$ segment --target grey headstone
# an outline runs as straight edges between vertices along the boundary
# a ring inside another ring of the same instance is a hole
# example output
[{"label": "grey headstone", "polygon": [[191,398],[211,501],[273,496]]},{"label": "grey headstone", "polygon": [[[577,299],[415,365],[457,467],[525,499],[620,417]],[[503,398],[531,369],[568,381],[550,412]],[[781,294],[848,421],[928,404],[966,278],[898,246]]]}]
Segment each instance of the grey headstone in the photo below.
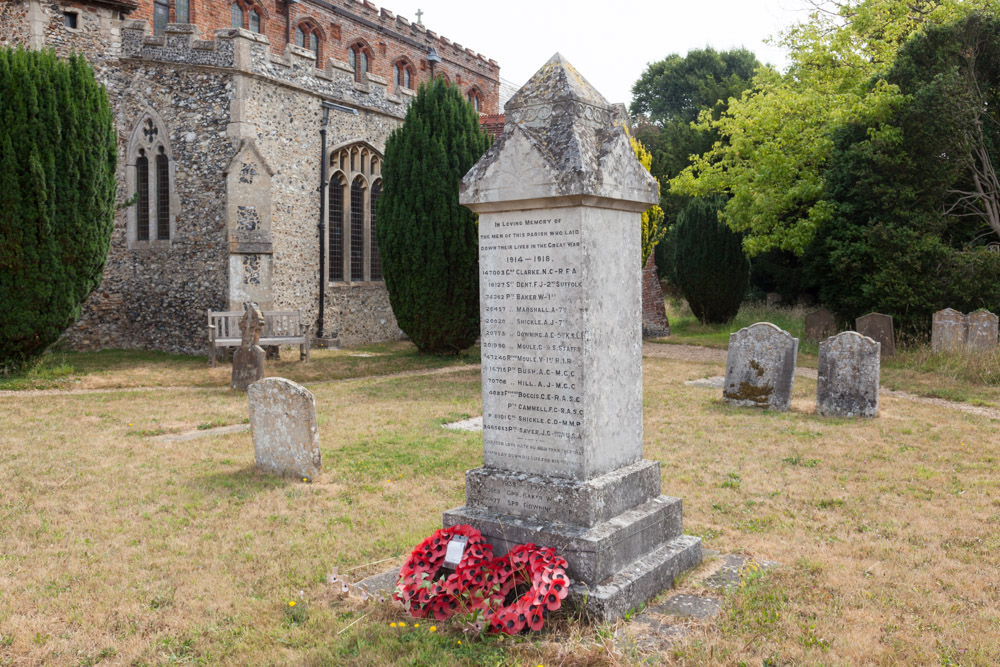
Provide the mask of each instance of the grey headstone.
[{"label": "grey headstone", "polygon": [[798,339],[771,323],[764,322],[752,325],[730,335],[725,382],[723,389],[724,402],[731,405],[750,407],[760,407],[784,411],[789,409],[793,384],[798,346]]},{"label": "grey headstone", "polygon": [[640,214],[659,199],[656,182],[635,158],[625,129],[614,123],[611,105],[558,53],[507,103],[505,132],[461,181],[460,201],[479,214],[484,467],[467,472],[465,506],[444,513],[444,525],[463,523],[477,527],[500,554],[520,542],[556,547],[568,562],[575,597],[586,595],[589,614],[612,621],[669,585],[678,573],[701,560],[700,539],[681,536],[681,501],[660,495],[659,464],[642,459],[641,290]]},{"label": "grey headstone", "polygon": [[932,320],[931,347],[933,352],[959,351],[965,347],[968,330],[968,318],[960,312],[950,308],[933,313]]},{"label": "grey headstone", "polygon": [[258,345],[265,322],[265,318],[255,302],[244,302],[245,313],[238,323],[241,331],[241,346],[234,354],[231,381],[231,388],[241,391],[246,391],[250,384],[263,378],[264,372],[265,351]]},{"label": "grey headstone", "polygon": [[321,458],[314,395],[299,384],[286,379],[273,377],[254,382],[248,389],[251,425],[257,466],[267,472],[311,480],[321,472]]},{"label": "grey headstone", "polygon": [[848,331],[831,337],[819,344],[819,352],[817,391],[817,412],[825,416],[854,417],[874,417],[878,416],[880,368],[880,344],[875,341],[856,332]]},{"label": "grey headstone", "polygon": [[988,311],[975,311],[967,315],[968,327],[967,345],[974,350],[990,350],[996,348],[998,344],[998,316]]},{"label": "grey headstone", "polygon": [[856,319],[855,331],[880,343],[881,357],[885,358],[895,356],[895,340],[892,316],[873,312]]},{"label": "grey headstone", "polygon": [[805,338],[815,341],[821,341],[828,337],[837,333],[836,321],[832,312],[823,308],[808,314],[805,318]]}]

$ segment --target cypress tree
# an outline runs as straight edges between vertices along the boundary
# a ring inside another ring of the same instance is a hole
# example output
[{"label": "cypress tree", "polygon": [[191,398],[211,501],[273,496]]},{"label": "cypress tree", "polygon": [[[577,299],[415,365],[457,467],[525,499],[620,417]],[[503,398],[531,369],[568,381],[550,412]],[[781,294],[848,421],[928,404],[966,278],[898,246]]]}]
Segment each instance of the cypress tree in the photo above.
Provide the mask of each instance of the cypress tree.
[{"label": "cypress tree", "polygon": [[489,147],[489,137],[480,129],[477,113],[456,88],[439,79],[423,85],[409,107],[404,123],[387,139],[383,175],[383,192],[378,201],[377,238],[390,302],[399,325],[422,353],[456,354],[472,345],[479,334],[478,233],[475,214],[458,203],[459,181]]},{"label": "cypress tree", "polygon": [[721,324],[731,320],[738,312],[749,282],[749,263],[742,249],[742,238],[717,219],[724,202],[721,198],[691,198],[685,202],[678,215],[675,227],[672,231],[673,275],[676,285],[684,295],[694,315],[703,323]]},{"label": "cypress tree", "polygon": [[21,370],[38,357],[78,317],[82,303],[100,281],[107,256],[113,225],[117,158],[116,138],[108,98],[85,60],[75,55],[64,61],[51,52],[0,50],[0,374]]}]

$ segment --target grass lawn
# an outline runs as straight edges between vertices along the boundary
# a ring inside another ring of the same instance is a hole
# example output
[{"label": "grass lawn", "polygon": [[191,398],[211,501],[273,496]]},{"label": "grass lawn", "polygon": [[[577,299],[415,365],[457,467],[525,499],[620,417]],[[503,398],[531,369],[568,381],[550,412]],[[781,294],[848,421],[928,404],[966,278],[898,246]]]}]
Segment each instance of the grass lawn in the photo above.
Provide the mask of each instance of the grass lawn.
[{"label": "grass lawn", "polygon": [[[463,503],[465,469],[482,464],[481,436],[444,430],[440,424],[480,413],[480,378],[475,356],[449,360],[421,358],[403,344],[358,350],[318,352],[311,366],[283,360],[268,371],[301,381],[316,394],[324,471],[311,485],[256,472],[249,432],[169,443],[150,435],[246,421],[246,396],[227,390],[229,367],[205,369],[203,359],[132,353],[68,354],[51,368],[72,367],[59,377],[30,376],[21,386],[108,389],[97,393],[22,391],[0,394],[0,665],[179,664],[286,665],[587,665],[679,664],[720,665],[997,664],[1000,660],[1000,443],[997,420],[886,396],[878,420],[823,419],[814,414],[815,382],[796,377],[792,411],[784,414],[724,407],[716,390],[684,386],[685,380],[723,373],[722,364],[644,358],[646,456],[662,462],[664,492],[684,498],[686,532],[702,536],[707,548],[781,562],[728,595],[721,617],[696,627],[668,651],[648,656],[614,638],[615,627],[585,625],[563,616],[541,633],[513,640],[465,636],[447,623],[415,622],[395,609],[338,598],[324,581],[334,566],[355,580],[399,563],[416,543],[441,525],[441,511]],[[681,591],[700,593],[696,575],[679,582]],[[936,376],[913,369],[928,384]],[[374,377],[406,370],[406,377]]]}]

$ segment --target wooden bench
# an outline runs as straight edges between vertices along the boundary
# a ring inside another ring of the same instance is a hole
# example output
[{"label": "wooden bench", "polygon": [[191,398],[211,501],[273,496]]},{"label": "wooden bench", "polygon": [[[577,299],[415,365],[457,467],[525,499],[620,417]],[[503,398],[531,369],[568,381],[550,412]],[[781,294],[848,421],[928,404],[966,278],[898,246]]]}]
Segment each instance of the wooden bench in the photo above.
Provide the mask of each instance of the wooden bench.
[{"label": "wooden bench", "polygon": [[[292,345],[298,344],[300,348],[300,359],[310,361],[310,339],[309,326],[302,324],[301,311],[264,311],[265,325],[259,342],[260,346]],[[239,323],[245,311],[208,311],[209,357],[211,367],[216,366],[217,348],[240,347],[242,339]]]}]

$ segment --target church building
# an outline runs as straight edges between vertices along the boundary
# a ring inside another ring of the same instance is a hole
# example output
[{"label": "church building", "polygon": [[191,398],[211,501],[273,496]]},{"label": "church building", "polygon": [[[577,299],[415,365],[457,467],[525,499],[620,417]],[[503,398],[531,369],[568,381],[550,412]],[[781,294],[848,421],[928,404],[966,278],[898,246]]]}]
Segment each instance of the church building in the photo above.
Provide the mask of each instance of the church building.
[{"label": "church building", "polygon": [[0,47],[54,48],[61,56],[76,52],[86,57],[107,90],[115,116],[119,148],[119,210],[102,283],[86,302],[81,318],[63,337],[73,347],[87,349],[111,347],[202,353],[207,349],[207,310],[239,310],[243,301],[256,301],[263,310],[300,310],[316,338],[347,345],[400,338],[382,277],[375,231],[385,140],[402,121],[419,84],[435,76],[449,80],[483,114],[499,113],[499,64],[408,19],[358,0],[4,0],[0,5]]}]

